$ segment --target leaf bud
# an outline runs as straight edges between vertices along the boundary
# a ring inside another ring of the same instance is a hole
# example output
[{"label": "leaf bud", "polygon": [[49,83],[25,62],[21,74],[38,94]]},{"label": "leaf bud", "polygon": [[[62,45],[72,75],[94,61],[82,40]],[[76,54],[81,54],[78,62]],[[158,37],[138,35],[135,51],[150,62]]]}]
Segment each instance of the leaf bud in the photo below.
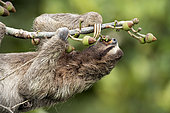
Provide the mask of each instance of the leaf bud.
[{"label": "leaf bud", "polygon": [[139,38],[138,39],[141,44],[145,44],[146,42],[145,43],[145,38],[141,38],[143,37]]},{"label": "leaf bud", "polygon": [[16,12],[16,10],[12,3],[10,1],[6,1],[8,2],[5,2],[4,9],[5,7],[8,11],[12,12]]},{"label": "leaf bud", "polygon": [[152,33],[148,33],[145,37],[145,41],[148,43],[149,43],[153,42],[157,40],[155,36],[154,37]]},{"label": "leaf bud", "polygon": [[9,16],[10,14],[8,10],[1,6],[0,7],[0,16]]},{"label": "leaf bud", "polygon": [[67,53],[69,53],[73,51],[74,50],[76,49],[71,45],[67,45],[66,50]]},{"label": "leaf bud", "polygon": [[83,45],[86,45],[87,46],[95,43],[96,41],[96,39],[92,37],[88,36],[84,36],[82,41]]},{"label": "leaf bud", "polygon": [[124,28],[122,29],[127,31],[130,30],[133,25],[133,22],[129,21],[130,22],[124,22],[122,27]]},{"label": "leaf bud", "polygon": [[139,19],[137,18],[135,18],[132,20],[134,24],[138,24],[139,23]]}]

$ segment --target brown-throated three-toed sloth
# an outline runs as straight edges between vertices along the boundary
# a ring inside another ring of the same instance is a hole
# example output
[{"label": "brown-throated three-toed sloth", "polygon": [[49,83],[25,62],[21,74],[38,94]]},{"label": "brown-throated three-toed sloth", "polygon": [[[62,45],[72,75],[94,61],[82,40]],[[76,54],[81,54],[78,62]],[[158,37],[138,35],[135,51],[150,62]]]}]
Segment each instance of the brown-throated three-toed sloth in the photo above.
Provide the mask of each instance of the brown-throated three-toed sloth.
[{"label": "brown-throated three-toed sloth", "polygon": [[[70,53],[65,53],[65,48],[67,44],[67,39],[69,31],[67,28],[58,28],[56,35],[52,37],[42,44],[39,50],[35,52],[17,53],[10,53],[0,54],[0,78],[7,76],[9,76],[5,79],[0,81],[0,104],[7,107],[11,107],[26,100],[28,100],[27,104],[23,104],[12,109],[16,113],[23,111],[28,111],[37,107],[52,105],[53,104],[64,101],[76,94],[81,92],[87,89],[97,81],[101,79],[105,75],[109,74],[123,54],[122,50],[118,47],[118,43],[116,39],[111,39],[112,43],[105,42],[105,40],[99,41],[94,45],[80,52],[74,51]],[[2,35],[4,30],[1,24],[0,33],[0,39],[2,38],[1,33]],[[0,111],[4,113],[8,112],[4,108],[0,107]]]}]

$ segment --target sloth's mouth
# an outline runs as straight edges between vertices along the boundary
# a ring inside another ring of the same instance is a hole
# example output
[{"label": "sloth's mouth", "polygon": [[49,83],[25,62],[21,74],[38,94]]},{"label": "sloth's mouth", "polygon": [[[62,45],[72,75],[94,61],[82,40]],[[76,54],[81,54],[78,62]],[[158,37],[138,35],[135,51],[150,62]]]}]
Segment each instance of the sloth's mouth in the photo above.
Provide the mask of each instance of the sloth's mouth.
[{"label": "sloth's mouth", "polygon": [[122,50],[119,48],[118,43],[115,45],[116,44],[111,45],[113,44],[108,45],[108,46],[105,51],[106,52],[107,50],[107,53],[111,58],[116,60],[116,61],[120,59],[124,54]]},{"label": "sloth's mouth", "polygon": [[122,50],[118,50],[115,56],[116,61],[117,60],[121,59],[121,58],[124,54]]}]

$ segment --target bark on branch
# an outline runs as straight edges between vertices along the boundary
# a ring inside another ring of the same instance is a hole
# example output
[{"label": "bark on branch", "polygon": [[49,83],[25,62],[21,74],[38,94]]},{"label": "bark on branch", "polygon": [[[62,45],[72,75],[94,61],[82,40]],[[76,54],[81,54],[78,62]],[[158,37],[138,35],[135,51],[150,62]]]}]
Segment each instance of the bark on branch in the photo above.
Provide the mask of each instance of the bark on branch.
[{"label": "bark on branch", "polygon": [[[144,43],[148,43],[153,42],[157,40],[156,37],[155,37],[150,33],[145,34],[147,35],[139,33],[141,30],[141,28],[138,28],[136,31],[133,27],[134,25],[139,23],[139,20],[136,18],[132,19],[134,20],[124,21],[118,21],[116,20],[113,22],[102,24],[101,28],[102,30],[105,29],[109,28],[116,29],[118,32],[121,29],[127,31],[128,34],[132,37],[136,39],[141,43],[144,44]],[[6,35],[9,35],[17,38],[26,39],[43,38],[49,38],[55,35],[57,33],[55,32],[29,32],[21,29],[17,29],[9,27],[6,27]],[[69,30],[69,34],[71,35],[80,34],[89,34],[94,32],[94,27],[86,27],[79,30],[77,29]]]},{"label": "bark on branch", "polygon": [[[149,43],[157,40],[156,37],[154,37],[151,33],[147,33],[146,35],[139,33],[141,30],[141,28],[138,28],[136,31],[133,27],[134,25],[139,23],[139,20],[136,18],[132,19],[134,20],[124,21],[118,21],[116,20],[113,22],[102,24],[101,28],[102,30],[105,29],[110,28],[115,29],[119,31],[121,29],[127,31],[130,36],[138,40],[139,42],[143,44],[145,43]],[[9,27],[6,27],[6,35],[9,35],[17,38],[26,39],[43,38],[49,38],[55,35],[57,33],[55,32],[29,32],[21,29],[17,29]],[[71,35],[80,34],[89,34],[94,32],[94,27],[86,27],[79,30],[77,29],[69,30],[69,34]]]},{"label": "bark on branch", "polygon": [[[21,29],[17,29],[9,27],[6,27],[6,35],[14,36],[14,37],[18,38],[27,39],[38,38],[42,38],[47,37],[47,38],[51,37],[57,33],[55,32],[29,32]],[[94,27],[84,27],[86,28],[82,28],[80,34],[86,34],[93,33],[94,31]],[[102,24],[102,29],[111,28],[108,26],[114,26],[115,24],[115,22],[110,22],[112,23],[108,23]],[[115,28],[120,27],[121,27],[124,22],[129,22],[127,21],[122,21],[118,22],[118,24],[116,24]],[[70,35],[74,35],[74,34],[78,33],[78,29],[76,29],[68,31],[70,32]]]}]

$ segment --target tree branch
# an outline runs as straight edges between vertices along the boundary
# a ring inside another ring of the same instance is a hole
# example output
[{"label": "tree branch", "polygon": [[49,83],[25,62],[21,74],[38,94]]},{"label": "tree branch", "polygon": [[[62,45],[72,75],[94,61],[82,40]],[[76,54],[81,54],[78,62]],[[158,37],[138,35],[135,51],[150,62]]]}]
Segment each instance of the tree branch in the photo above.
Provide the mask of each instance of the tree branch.
[{"label": "tree branch", "polygon": [[[57,33],[55,32],[29,32],[21,29],[17,29],[9,27],[6,27],[6,34],[12,36],[16,37],[17,38],[27,39],[38,38],[42,38],[46,37],[48,38],[53,36]],[[81,28],[80,34],[86,34],[93,33],[94,31],[94,27],[84,27],[86,28]],[[110,28],[111,27],[107,27],[111,25],[112,26],[116,23],[114,22],[110,23],[102,24],[102,29]],[[72,30],[68,30],[70,31],[70,35],[74,35],[79,32],[78,31],[77,29],[76,29]],[[127,21],[120,21],[119,25],[115,25],[117,26],[121,26],[122,24],[123,23]]]},{"label": "tree branch", "polygon": [[[156,37],[155,37],[150,33],[149,33],[146,35],[139,33],[141,30],[141,28],[138,28],[138,30],[134,30],[133,25],[134,27],[134,25],[139,23],[139,20],[136,18],[132,19],[134,20],[126,21],[119,21],[119,23],[116,19],[114,22],[102,24],[101,28],[102,30],[105,29],[109,28],[116,29],[118,32],[121,29],[127,31],[130,35],[131,36],[138,40],[142,43],[147,43],[145,42],[149,43],[157,40]],[[6,35],[9,35],[17,38],[26,39],[43,38],[49,38],[55,35],[57,33],[55,32],[29,32],[21,29],[17,29],[9,27],[6,27]],[[70,35],[81,34],[89,34],[94,32],[94,27],[84,27],[86,28],[81,28],[81,30],[76,29],[70,30],[69,31]],[[132,32],[134,33],[131,33]]]}]

